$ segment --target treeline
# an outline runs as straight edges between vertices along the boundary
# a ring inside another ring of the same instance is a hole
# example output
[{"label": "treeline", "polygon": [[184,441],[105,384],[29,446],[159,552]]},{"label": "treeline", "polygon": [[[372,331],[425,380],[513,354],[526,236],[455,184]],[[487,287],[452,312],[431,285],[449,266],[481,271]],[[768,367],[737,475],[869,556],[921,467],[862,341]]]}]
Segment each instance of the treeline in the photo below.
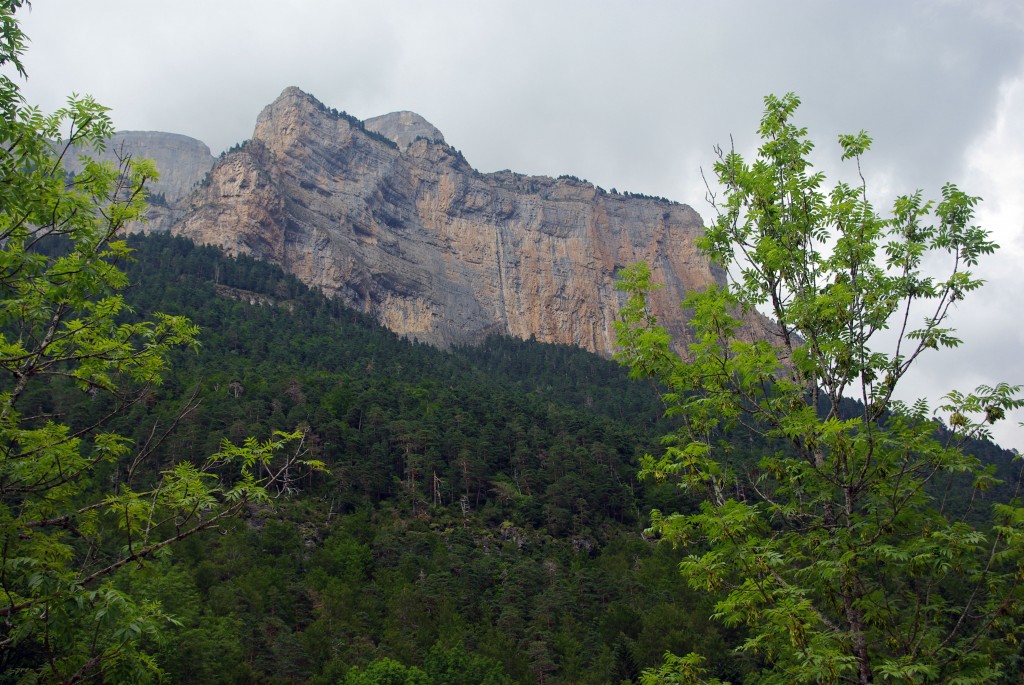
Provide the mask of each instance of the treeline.
[{"label": "treeline", "polygon": [[[639,199],[655,201],[660,204],[677,204],[672,201],[664,197],[626,191],[619,191],[614,187],[607,191],[599,186],[595,186],[596,192],[601,195],[610,194],[632,199]],[[595,185],[585,179],[582,179],[574,175],[566,174],[562,174],[557,177],[558,180],[564,180],[583,185]]]},{"label": "treeline", "polygon": [[398,149],[397,143],[389,138],[377,132],[365,128],[364,121],[342,110],[327,106],[311,95],[306,94],[310,101],[314,103],[318,110],[337,120],[341,119],[346,121],[351,126],[361,131],[373,139],[386,145],[394,149]]}]

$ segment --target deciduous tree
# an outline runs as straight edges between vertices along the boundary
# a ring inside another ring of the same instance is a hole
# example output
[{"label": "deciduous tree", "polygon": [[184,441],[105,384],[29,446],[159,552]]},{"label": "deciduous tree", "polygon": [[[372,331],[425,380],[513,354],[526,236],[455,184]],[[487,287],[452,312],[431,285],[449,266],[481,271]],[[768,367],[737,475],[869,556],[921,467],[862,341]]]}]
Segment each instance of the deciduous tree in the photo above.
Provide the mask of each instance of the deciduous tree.
[{"label": "deciduous tree", "polygon": [[[991,503],[982,496],[993,483],[993,473],[962,449],[966,438],[988,437],[990,425],[1021,404],[1017,386],[982,387],[971,393],[950,392],[933,411],[924,399],[908,405],[893,395],[918,357],[959,344],[949,321],[956,305],[983,283],[971,269],[996,249],[987,232],[972,223],[977,199],[947,183],[937,201],[926,201],[920,191],[896,198],[890,215],[882,217],[873,206],[859,165],[872,140],[864,133],[839,136],[843,159],[853,166],[858,182],[832,184],[808,162],[814,144],[793,119],[800,101],[793,95],[767,98],[759,131],[763,142],[752,164],[734,151],[720,151],[714,170],[723,191],[714,201],[719,215],[700,241],[702,250],[730,273],[729,285],[688,296],[695,340],[680,357],[645,305],[653,284],[644,264],[628,269],[621,284],[630,296],[619,326],[620,359],[638,376],[651,376],[664,384],[669,412],[680,417],[681,428],[664,439],[664,453],[643,458],[642,474],[703,495],[699,511],[652,514],[651,531],[691,551],[680,567],[692,587],[718,594],[714,617],[744,636],[736,648],[756,656],[761,669],[756,683],[984,683],[1019,678],[1024,566],[1024,511],[1018,499]],[[709,665],[694,655],[671,659],[643,682],[707,682]],[[737,463],[729,439],[736,429],[759,433],[778,448],[765,449],[757,463]],[[768,338],[751,337],[747,323],[758,310],[770,321]],[[955,501],[946,488],[959,481],[975,494]],[[928,273],[937,255],[949,268],[942,277]]]},{"label": "deciduous tree", "polygon": [[[147,463],[169,426],[153,427],[150,440],[139,444],[103,428],[111,419],[150,395],[149,391],[161,381],[172,348],[196,345],[196,328],[184,317],[158,314],[146,319],[128,311],[119,293],[128,283],[116,264],[130,255],[121,237],[125,225],[142,217],[146,184],[157,175],[152,163],[124,156],[118,166],[84,160],[80,174],[65,174],[63,160],[82,149],[100,149],[113,132],[106,110],[89,97],[70,97],[67,106],[48,116],[26,104],[14,79],[24,74],[21,58],[26,40],[14,15],[22,0],[0,3],[0,65],[16,74],[0,74],[0,672],[0,682],[73,682],[91,679],[121,682],[151,679],[158,671],[146,643],[158,637],[161,624],[171,620],[155,602],[140,601],[118,589],[118,573],[166,550],[173,543],[240,512],[247,503],[267,499],[265,472],[280,475],[289,470],[270,463],[275,454],[300,435],[280,433],[265,441],[247,440],[241,447],[227,444],[204,465],[183,459],[157,466]],[[28,401],[37,389],[67,388],[90,396],[97,409],[86,419],[66,416],[67,408],[51,401]]]}]

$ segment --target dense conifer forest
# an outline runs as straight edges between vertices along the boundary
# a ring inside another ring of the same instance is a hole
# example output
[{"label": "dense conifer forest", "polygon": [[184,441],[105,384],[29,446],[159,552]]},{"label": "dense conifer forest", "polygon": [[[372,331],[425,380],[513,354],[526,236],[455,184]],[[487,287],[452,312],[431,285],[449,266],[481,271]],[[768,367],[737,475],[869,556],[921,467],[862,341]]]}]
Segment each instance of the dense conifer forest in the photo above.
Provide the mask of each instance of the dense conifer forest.
[{"label": "dense conifer forest", "polygon": [[[272,265],[159,234],[129,238],[134,257],[123,265],[131,282],[125,298],[134,311],[186,315],[200,327],[199,348],[176,351],[164,384],[115,420],[112,428],[140,443],[156,445],[147,468],[154,474],[182,460],[201,460],[227,442],[268,438],[273,430],[303,431],[303,455],[324,462],[324,470],[280,481],[273,504],[251,506],[241,519],[188,538],[154,562],[127,568],[115,582],[132,596],[159,601],[174,621],[151,648],[169,683],[638,683],[641,670],[659,665],[665,652],[709,654],[716,672],[740,683],[749,663],[727,647],[729,630],[709,620],[712,608],[707,596],[689,588],[677,571],[683,552],[643,537],[650,510],[696,511],[676,486],[637,481],[637,460],[670,428],[656,386],[630,380],[622,367],[575,348],[497,337],[478,346],[444,351],[396,336],[364,316],[320,295]],[[74,426],[86,426],[107,411],[111,399],[56,381],[24,397],[23,412],[60,414]],[[750,463],[772,446],[745,434],[731,438],[735,460]],[[1010,453],[979,443],[988,461],[1007,471]],[[99,473],[97,482],[118,482],[126,464]]]}]

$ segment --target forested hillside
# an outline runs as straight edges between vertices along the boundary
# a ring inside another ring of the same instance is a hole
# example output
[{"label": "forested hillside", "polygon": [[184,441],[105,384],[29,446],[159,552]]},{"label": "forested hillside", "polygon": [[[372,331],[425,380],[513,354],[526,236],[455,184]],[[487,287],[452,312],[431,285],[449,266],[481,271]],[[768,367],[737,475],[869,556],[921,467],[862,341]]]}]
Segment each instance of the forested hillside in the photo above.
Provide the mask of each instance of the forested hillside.
[{"label": "forested hillside", "polygon": [[[181,461],[205,459],[227,441],[268,438],[274,430],[303,431],[302,456],[323,461],[326,470],[278,479],[273,505],[252,505],[242,519],[187,539],[153,563],[126,568],[115,584],[136,598],[158,600],[174,621],[151,648],[169,683],[578,683],[637,682],[641,670],[659,665],[665,652],[710,654],[715,671],[739,682],[752,662],[725,647],[737,637],[707,619],[713,611],[708,596],[690,589],[677,571],[682,552],[643,538],[649,510],[697,511],[675,486],[636,481],[638,456],[659,449],[657,437],[669,429],[657,387],[628,379],[624,369],[579,349],[504,338],[448,352],[399,337],[265,263],[159,234],[132,236],[126,300],[135,311],[188,315],[200,328],[200,347],[175,352],[163,385],[115,419],[111,428],[152,449],[148,477]],[[110,397],[56,381],[27,393],[20,406],[26,415],[61,415],[73,426],[88,426],[112,408]],[[749,464],[777,447],[745,433],[730,436],[733,460]],[[974,447],[1007,476],[1010,453],[979,443]],[[8,655],[6,683],[34,656],[22,650]],[[118,483],[136,463],[101,470],[96,482]]]},{"label": "forested hillside", "polygon": [[[680,553],[641,538],[651,507],[690,508],[673,487],[637,483],[637,456],[655,448],[662,408],[654,387],[630,381],[617,365],[575,348],[496,338],[479,347],[446,352],[399,338],[266,264],[245,258],[231,259],[183,239],[133,236],[134,260],[124,265],[132,283],[125,298],[139,312],[186,314],[200,326],[200,347],[176,353],[165,383],[111,426],[141,444],[157,442],[153,472],[182,460],[206,458],[225,440],[266,439],[273,430],[303,430],[306,456],[324,461],[327,470],[284,482],[274,506],[255,506],[235,525],[193,536],[160,560],[122,573],[116,582],[134,596],[157,599],[179,623],[166,630],[156,656],[170,683],[376,682],[374,671],[419,668],[433,683],[602,682],[636,679],[641,669],[659,663],[666,650],[685,652],[699,646],[720,653],[724,672],[738,673],[743,665],[724,649],[715,649],[719,629],[706,622],[710,606],[677,575]],[[25,413],[59,412],[76,427],[102,416],[110,399],[56,382],[24,398]],[[124,476],[125,464],[99,475],[113,482]]]}]

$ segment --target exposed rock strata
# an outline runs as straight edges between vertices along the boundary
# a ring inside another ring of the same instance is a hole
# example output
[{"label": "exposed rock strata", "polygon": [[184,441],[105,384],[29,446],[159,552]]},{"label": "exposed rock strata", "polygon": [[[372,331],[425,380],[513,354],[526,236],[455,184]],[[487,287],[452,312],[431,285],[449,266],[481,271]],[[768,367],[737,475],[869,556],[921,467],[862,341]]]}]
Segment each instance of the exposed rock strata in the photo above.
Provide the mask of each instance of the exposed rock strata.
[{"label": "exposed rock strata", "polygon": [[395,113],[363,122],[329,109],[299,89],[289,88],[260,114],[251,141],[219,158],[205,182],[190,196],[188,212],[171,228],[177,235],[276,262],[305,281],[365,311],[396,332],[441,346],[476,342],[491,332],[578,345],[606,356],[614,350],[613,322],[624,297],[614,289],[616,271],[636,261],[647,261],[663,288],[654,295],[652,307],[661,322],[680,339],[686,337],[686,318],[678,303],[687,291],[715,283],[716,275],[694,245],[702,220],[689,206],[656,199],[607,193],[585,182],[569,178],[528,177],[508,172],[479,174],[423,118],[411,113]]}]

